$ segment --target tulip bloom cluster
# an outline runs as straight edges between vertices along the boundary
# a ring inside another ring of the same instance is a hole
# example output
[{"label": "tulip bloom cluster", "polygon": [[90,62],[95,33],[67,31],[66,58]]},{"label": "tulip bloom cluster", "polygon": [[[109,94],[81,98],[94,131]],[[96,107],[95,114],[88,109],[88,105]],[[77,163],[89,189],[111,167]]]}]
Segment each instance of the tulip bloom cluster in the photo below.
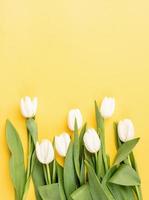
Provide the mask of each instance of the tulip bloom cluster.
[{"label": "tulip bloom cluster", "polygon": [[[111,97],[105,97],[101,103],[100,108],[95,101],[96,127],[87,127],[86,122],[83,126],[83,118],[81,112],[78,108],[70,110],[68,114],[68,129],[74,133],[71,139],[70,134],[65,131],[54,137],[53,143],[47,139],[43,139],[40,143],[38,140],[38,133],[35,118],[37,110],[37,100],[36,96],[33,100],[29,97],[21,98],[21,112],[26,121],[26,125],[28,138],[28,162],[27,167],[25,170],[24,161],[24,156],[21,141],[16,130],[10,121],[7,121],[6,128],[6,134],[8,146],[11,153],[10,172],[14,187],[16,196],[16,200],[24,200],[27,198],[27,194],[31,177],[33,179],[36,197],[37,200],[100,200],[98,199],[107,200],[142,200],[142,197],[140,185],[140,180],[134,155],[132,151],[140,138],[135,138],[134,125],[130,119],[124,119],[115,124],[115,131],[117,154],[112,165],[110,163],[110,159],[106,152],[104,121],[109,119],[114,114],[115,108],[115,99]],[[56,153],[65,160],[63,166],[57,161]]]}]

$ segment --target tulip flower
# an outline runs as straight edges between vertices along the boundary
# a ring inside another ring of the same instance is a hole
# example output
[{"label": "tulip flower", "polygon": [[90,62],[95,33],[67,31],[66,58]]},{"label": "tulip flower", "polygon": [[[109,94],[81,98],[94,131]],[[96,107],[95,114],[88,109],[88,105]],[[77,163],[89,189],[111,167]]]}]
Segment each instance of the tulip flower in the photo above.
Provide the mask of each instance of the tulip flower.
[{"label": "tulip flower", "polygon": [[121,141],[124,142],[128,141],[134,138],[134,126],[131,120],[129,119],[125,119],[121,121],[118,123],[118,135]]},{"label": "tulip flower", "polygon": [[102,102],[101,105],[100,110],[100,114],[101,112],[102,117],[106,119],[106,118],[110,118],[113,114],[115,109],[115,99],[110,97],[105,97]]},{"label": "tulip flower", "polygon": [[39,145],[38,141],[36,144],[36,154],[39,161],[43,164],[47,164],[51,163],[54,159],[54,150],[52,144],[49,140],[45,139],[44,140],[43,139]]},{"label": "tulip flower", "polygon": [[96,131],[94,130],[96,129],[90,128],[89,130],[88,128],[84,135],[83,139],[86,149],[91,153],[97,153],[99,150],[101,146],[101,142],[99,137]]},{"label": "tulip flower", "polygon": [[65,133],[63,133],[59,136],[55,136],[55,146],[56,150],[60,156],[65,157],[67,153],[70,142],[70,138],[69,134]]},{"label": "tulip flower", "polygon": [[82,123],[83,119],[82,120],[82,115],[79,109],[73,109],[69,111],[68,118],[68,126],[70,130],[74,131],[75,122],[75,118],[76,120],[78,129],[80,129],[82,127]]},{"label": "tulip flower", "polygon": [[33,100],[29,97],[27,96],[24,98],[22,98],[20,103],[22,115],[26,118],[31,118],[35,116],[36,115],[37,107],[37,97],[34,97]]}]

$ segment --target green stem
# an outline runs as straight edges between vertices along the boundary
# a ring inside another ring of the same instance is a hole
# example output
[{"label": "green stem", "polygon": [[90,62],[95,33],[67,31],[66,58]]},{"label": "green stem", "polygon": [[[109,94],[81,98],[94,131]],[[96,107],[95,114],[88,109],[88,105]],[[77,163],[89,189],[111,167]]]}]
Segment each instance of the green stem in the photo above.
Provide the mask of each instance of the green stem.
[{"label": "green stem", "polygon": [[96,165],[98,161],[98,153],[96,151],[95,155]]},{"label": "green stem", "polygon": [[53,164],[53,170],[52,179],[52,183],[56,183],[56,161],[54,159]]},{"label": "green stem", "polygon": [[104,130],[99,132],[101,133],[100,137],[101,135],[102,147],[102,151],[103,159],[106,173],[108,170],[108,166],[106,154],[105,145],[105,137]]},{"label": "green stem", "polygon": [[51,184],[51,180],[50,169],[48,164],[46,164],[47,176],[48,184]]},{"label": "green stem", "polygon": [[27,174],[27,181],[30,176],[30,172],[31,160],[31,137],[29,133],[28,136],[28,161]]},{"label": "green stem", "polygon": [[96,151],[95,156],[95,162],[96,164],[95,163],[96,169],[96,173],[98,173],[98,153]]},{"label": "green stem", "polygon": [[44,176],[46,183],[47,184],[48,184],[47,173],[46,169],[46,165],[43,164],[43,168]]}]

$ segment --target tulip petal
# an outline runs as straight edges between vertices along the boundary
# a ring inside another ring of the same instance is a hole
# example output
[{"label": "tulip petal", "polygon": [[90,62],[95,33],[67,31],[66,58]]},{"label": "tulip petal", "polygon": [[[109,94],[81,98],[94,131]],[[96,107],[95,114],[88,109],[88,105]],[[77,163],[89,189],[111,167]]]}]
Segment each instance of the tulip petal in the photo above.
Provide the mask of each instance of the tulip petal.
[{"label": "tulip petal", "polygon": [[36,154],[39,161],[44,164],[48,164],[54,160],[54,152],[53,147],[51,142],[45,139],[39,144],[37,141],[36,146]]},{"label": "tulip petal", "polygon": [[34,97],[34,99],[32,101],[33,114],[35,115],[37,110],[38,101],[37,97]]},{"label": "tulip petal", "polygon": [[27,113],[25,107],[25,103],[23,98],[22,97],[20,103],[21,111],[22,115],[26,118],[27,117]]}]

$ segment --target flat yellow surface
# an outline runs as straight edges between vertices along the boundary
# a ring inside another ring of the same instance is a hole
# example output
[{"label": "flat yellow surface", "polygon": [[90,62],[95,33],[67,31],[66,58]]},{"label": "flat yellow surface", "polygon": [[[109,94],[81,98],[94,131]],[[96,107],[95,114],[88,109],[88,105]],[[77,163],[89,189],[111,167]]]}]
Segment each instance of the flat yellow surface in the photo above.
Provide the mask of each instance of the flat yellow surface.
[{"label": "flat yellow surface", "polygon": [[[24,119],[20,116],[19,104],[20,98],[25,95],[38,96],[39,102],[37,118],[39,130],[39,139],[46,138],[52,139],[55,134],[58,134],[67,129],[66,119],[68,110],[73,107],[79,107],[83,113],[84,121],[88,121],[88,126],[94,126],[94,101],[96,98],[99,104],[101,100],[105,95],[113,95],[116,99],[116,112],[112,119],[106,121],[106,132],[107,151],[113,158],[115,153],[112,125],[113,121],[129,117],[134,121],[137,136],[142,137],[135,150],[135,154],[137,159],[142,180],[142,186],[144,199],[148,200],[149,176],[148,170],[149,160],[148,156],[149,148],[149,2],[146,0],[128,0],[124,1],[114,0],[97,0],[93,1],[87,0],[57,0],[53,1],[47,0],[43,1],[33,0],[0,0],[0,90],[1,94],[0,99],[0,200],[14,200],[14,194],[13,189],[9,174],[9,154],[6,143],[5,134],[5,124],[6,118],[10,119],[18,130],[24,146],[24,150],[26,155],[27,143],[27,135],[25,130]],[[28,196],[28,200],[35,200],[32,184]]]}]

